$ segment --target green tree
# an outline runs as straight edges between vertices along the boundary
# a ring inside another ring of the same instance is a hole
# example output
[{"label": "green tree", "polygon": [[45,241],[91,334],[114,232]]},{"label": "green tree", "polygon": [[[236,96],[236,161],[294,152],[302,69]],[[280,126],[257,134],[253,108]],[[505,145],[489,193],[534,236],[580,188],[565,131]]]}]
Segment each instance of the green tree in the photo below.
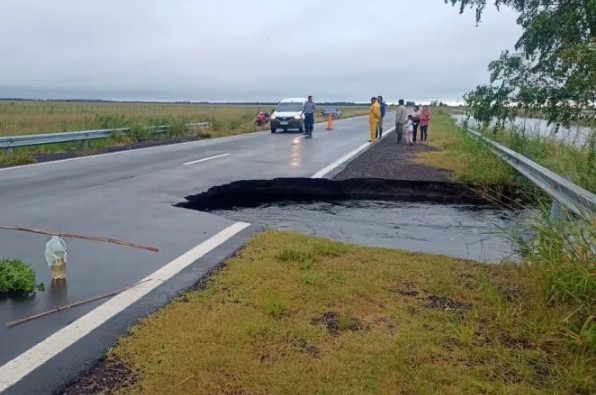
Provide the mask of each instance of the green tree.
[{"label": "green tree", "polygon": [[[523,28],[523,34],[516,43],[514,52],[504,51],[498,59],[489,64],[490,83],[479,86],[465,96],[473,116],[486,124],[496,118],[498,126],[521,110],[543,114],[549,122],[558,125],[569,126],[572,122],[582,120],[594,130],[596,115],[596,0],[495,0],[494,5],[498,7],[509,6],[520,14],[516,22]],[[461,14],[467,9],[475,9],[477,24],[481,21],[482,14],[487,5],[487,0],[445,0],[446,3],[459,6]],[[591,145],[593,149],[595,135],[592,131]]]}]

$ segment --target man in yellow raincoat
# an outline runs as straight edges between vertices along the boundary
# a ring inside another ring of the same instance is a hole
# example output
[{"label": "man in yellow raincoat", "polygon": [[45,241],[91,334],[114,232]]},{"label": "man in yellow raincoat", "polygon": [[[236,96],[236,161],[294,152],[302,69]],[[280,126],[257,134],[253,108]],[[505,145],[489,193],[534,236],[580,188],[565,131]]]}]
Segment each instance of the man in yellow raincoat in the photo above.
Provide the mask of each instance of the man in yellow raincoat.
[{"label": "man in yellow raincoat", "polygon": [[377,131],[381,117],[381,109],[380,105],[377,101],[376,96],[371,99],[371,107],[369,113],[370,138],[369,142],[374,143],[377,139]]}]

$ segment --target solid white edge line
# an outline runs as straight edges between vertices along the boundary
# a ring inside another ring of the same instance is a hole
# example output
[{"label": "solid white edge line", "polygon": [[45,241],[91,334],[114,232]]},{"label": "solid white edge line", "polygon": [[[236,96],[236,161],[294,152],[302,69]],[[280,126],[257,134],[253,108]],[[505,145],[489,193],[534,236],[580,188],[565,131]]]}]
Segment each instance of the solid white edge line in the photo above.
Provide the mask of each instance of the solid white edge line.
[{"label": "solid white edge line", "polygon": [[[0,172],[47,165],[55,164],[79,160],[94,159],[108,156],[119,155],[138,152],[144,152],[159,149],[166,149],[175,146],[179,147],[180,146],[194,144],[203,144],[206,142],[212,142],[232,140],[263,134],[270,134],[270,132],[266,130],[260,131],[224,137],[219,137],[211,139],[203,139],[181,143],[167,144],[143,148],[139,148],[108,153],[77,157],[45,162],[35,163],[17,166],[6,167],[0,168]],[[354,117],[350,118],[346,118],[345,120],[350,120],[359,118],[361,117]],[[319,122],[314,125],[322,124],[325,122]]]},{"label": "solid white edge line", "polygon": [[210,160],[228,156],[231,154],[227,153],[224,153],[226,154],[222,154],[209,157],[193,161],[185,163],[182,165],[185,166],[195,164],[203,162]]},{"label": "solid white edge line", "polygon": [[131,149],[94,155],[84,156],[44,162],[28,164],[19,166],[6,167],[0,168],[0,172],[27,168],[61,163],[79,160],[96,159],[109,156],[127,154],[141,152],[145,152],[153,150],[165,149],[187,145],[195,144],[199,145],[208,142],[215,142],[233,140],[267,133],[267,131],[258,131],[249,133],[231,136],[208,139],[204,139],[186,142],[160,145],[150,147]]},{"label": "solid white edge line", "polygon": [[0,393],[9,388],[21,380],[34,370],[42,365],[107,321],[133,304],[166,281],[249,226],[249,223],[237,222],[210,238],[146,277],[142,280],[150,280],[113,297],[93,310],[50,336],[0,367]]},{"label": "solid white edge line", "polygon": [[[367,142],[332,163],[314,174],[311,178],[315,179],[318,178],[322,178],[334,169],[350,159],[358,154],[372,144]],[[384,133],[380,140],[386,137],[390,133],[395,130],[395,126]]]}]

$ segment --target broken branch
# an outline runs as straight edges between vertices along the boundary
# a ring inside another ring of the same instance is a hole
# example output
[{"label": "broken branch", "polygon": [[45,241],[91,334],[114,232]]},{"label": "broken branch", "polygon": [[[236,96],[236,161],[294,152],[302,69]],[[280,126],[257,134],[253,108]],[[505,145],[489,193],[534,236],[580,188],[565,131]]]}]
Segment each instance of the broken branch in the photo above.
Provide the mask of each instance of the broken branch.
[{"label": "broken branch", "polygon": [[65,233],[55,231],[32,228],[23,227],[15,226],[4,226],[0,225],[0,230],[8,230],[26,232],[42,234],[52,236],[57,236],[65,238],[71,238],[89,240],[95,241],[112,243],[130,247],[135,248],[142,249],[154,252],[159,252],[158,248],[151,246],[143,245],[131,242],[114,239],[105,237],[97,236],[88,236],[75,234]]},{"label": "broken branch", "polygon": [[5,325],[9,328],[47,315],[66,310],[85,304],[112,296],[114,296],[136,286],[151,280],[152,279],[147,279],[128,286],[124,288],[101,295],[87,299],[78,302],[63,306],[50,310],[14,321],[8,323]]}]

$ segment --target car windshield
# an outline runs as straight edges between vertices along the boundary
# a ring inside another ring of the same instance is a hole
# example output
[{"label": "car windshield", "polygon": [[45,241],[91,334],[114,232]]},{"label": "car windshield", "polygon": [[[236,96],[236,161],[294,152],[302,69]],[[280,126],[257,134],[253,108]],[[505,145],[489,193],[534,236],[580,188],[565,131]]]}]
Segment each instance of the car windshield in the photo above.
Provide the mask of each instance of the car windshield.
[{"label": "car windshield", "polygon": [[325,111],[335,111],[338,109],[335,107],[329,107],[325,108]]},{"label": "car windshield", "polygon": [[277,106],[276,111],[279,112],[295,112],[302,111],[303,109],[303,104],[298,102],[289,102],[285,103],[281,103]]}]

